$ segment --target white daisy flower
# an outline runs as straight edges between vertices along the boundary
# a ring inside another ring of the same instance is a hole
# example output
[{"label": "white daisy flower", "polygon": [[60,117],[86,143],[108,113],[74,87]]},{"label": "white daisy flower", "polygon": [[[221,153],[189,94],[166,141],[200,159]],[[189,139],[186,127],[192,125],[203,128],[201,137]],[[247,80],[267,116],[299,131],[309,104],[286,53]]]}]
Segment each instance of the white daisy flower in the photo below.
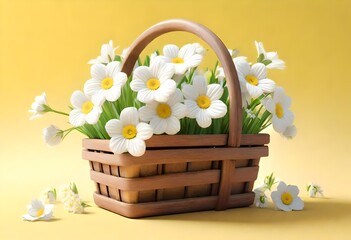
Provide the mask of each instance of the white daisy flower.
[{"label": "white daisy flower", "polygon": [[107,66],[100,64],[96,64],[91,67],[91,74],[92,78],[85,83],[84,88],[84,92],[90,97],[94,96],[97,102],[97,104],[102,105],[106,99],[111,102],[117,101],[121,94],[121,90],[127,81],[127,76],[124,72],[120,72],[121,68],[121,63],[116,61],[107,64]]},{"label": "white daisy flower", "polygon": [[113,42],[111,39],[108,44],[103,44],[101,48],[101,55],[96,58],[89,61],[88,64],[106,64],[110,62],[114,61],[115,55],[115,50],[119,47],[114,48],[113,46]]},{"label": "white daisy flower", "polygon": [[212,122],[212,119],[222,118],[227,112],[227,107],[220,99],[223,93],[223,88],[218,84],[213,84],[207,85],[207,82],[204,76],[196,75],[193,80],[193,85],[185,84],[183,85],[182,89],[184,96],[186,99],[184,102],[187,107],[188,111],[187,117],[191,118],[195,118],[199,126],[203,128],[206,128],[210,126]]},{"label": "white daisy flower", "polygon": [[51,187],[51,188],[44,190],[41,195],[41,200],[43,203],[54,204],[56,201],[56,189]]},{"label": "white daisy flower", "polygon": [[262,53],[263,57],[262,61],[265,61],[269,64],[266,64],[266,67],[270,69],[284,69],[285,67],[285,63],[283,60],[279,59],[277,52],[266,52],[263,46],[263,44],[264,43],[255,41],[255,45],[258,53],[258,56],[259,58]]},{"label": "white daisy flower", "polygon": [[44,205],[40,200],[35,199],[33,200],[32,200],[31,204],[27,206],[28,210],[28,213],[22,216],[23,220],[31,221],[42,220],[50,220],[53,214],[53,205],[49,204]]},{"label": "white daisy flower", "polygon": [[63,138],[63,131],[55,126],[54,125],[50,125],[50,126],[44,129],[43,130],[43,136],[44,142],[50,146],[54,146],[60,144]]},{"label": "white daisy flower", "polygon": [[184,74],[189,68],[193,68],[199,66],[202,61],[203,57],[201,54],[195,52],[198,50],[195,46],[191,44],[187,44],[182,47],[180,50],[178,46],[172,44],[168,44],[170,45],[166,45],[163,49],[163,52],[164,56],[158,56],[165,61],[174,65],[176,74]]},{"label": "white daisy flower", "polygon": [[291,139],[295,137],[297,133],[297,129],[296,129],[295,125],[290,125],[292,126],[287,126],[285,130],[281,135],[286,138],[289,139]]},{"label": "white daisy flower", "polygon": [[275,82],[267,78],[267,70],[265,65],[261,63],[256,63],[250,66],[248,62],[242,58],[234,58],[234,62],[237,69],[239,79],[241,83],[241,87],[245,87],[248,93],[254,98],[260,97],[263,93],[270,93],[274,91],[275,87]]},{"label": "white daisy flower", "polygon": [[[273,98],[267,97],[269,98],[264,99],[262,102],[265,107],[272,115],[272,119],[273,127],[276,131],[280,133],[284,133],[286,131],[288,126],[292,126],[294,120],[294,116],[293,114],[289,109],[289,108],[291,104],[291,98],[285,95],[284,90],[282,87],[277,87],[274,93],[273,94]],[[289,130],[285,134],[291,133],[293,136],[293,132],[289,132],[289,131],[293,131],[293,129],[288,129]]]},{"label": "white daisy flower", "polygon": [[120,115],[120,119],[115,119],[109,120],[106,124],[105,128],[110,137],[111,137],[109,146],[112,151],[117,154],[121,154],[127,152],[136,157],[140,156],[144,154],[146,149],[146,146],[144,141],[152,137],[153,133],[153,130],[148,123],[139,122],[139,117],[137,109],[134,107],[129,107],[123,109]]},{"label": "white daisy flower", "polygon": [[139,113],[141,121],[147,121],[153,129],[153,134],[161,134],[165,133],[170,135],[174,135],[180,131],[180,123],[179,119],[183,118],[186,115],[187,109],[185,105],[181,103],[183,101],[183,97],[182,93],[179,89],[175,89],[177,90],[172,94],[167,102],[161,103],[154,101],[139,109]]},{"label": "white daisy flower", "polygon": [[298,210],[302,210],[304,207],[304,202],[300,199],[302,198],[298,197],[299,191],[298,187],[293,185],[287,185],[282,181],[278,184],[277,191],[272,192],[271,197],[276,206],[276,208],[285,211]]},{"label": "white daisy flower", "polygon": [[100,105],[94,104],[92,100],[86,96],[85,96],[83,92],[79,91],[76,91],[72,94],[71,99],[71,104],[73,105],[74,109],[70,112],[69,117],[69,122],[73,125],[77,127],[84,125],[86,123],[90,124],[94,124],[98,122],[102,110]]},{"label": "white daisy flower", "polygon": [[138,100],[144,103],[150,103],[155,100],[159,102],[164,102],[168,101],[170,95],[173,94],[176,88],[176,82],[171,78],[174,74],[174,67],[170,64],[168,64],[159,59],[154,61],[153,61],[150,67],[144,66],[140,66],[136,68],[133,75],[133,79],[130,84],[131,89],[136,92],[138,92],[137,97]]},{"label": "white daisy flower", "polygon": [[47,103],[46,93],[44,92],[43,91],[42,95],[38,96],[35,97],[35,101],[32,103],[31,107],[32,108],[28,111],[34,114],[30,117],[30,120],[32,120],[43,115],[46,111],[45,111]]},{"label": "white daisy flower", "polygon": [[318,194],[323,197],[324,197],[324,196],[323,190],[320,185],[313,183],[311,183],[307,185],[307,189],[309,196],[309,197],[313,198],[317,196]]},{"label": "white daisy flower", "polygon": [[267,208],[269,203],[269,200],[265,193],[265,189],[261,188],[257,188],[254,190],[255,196],[254,203],[253,203],[255,207],[262,208]]}]

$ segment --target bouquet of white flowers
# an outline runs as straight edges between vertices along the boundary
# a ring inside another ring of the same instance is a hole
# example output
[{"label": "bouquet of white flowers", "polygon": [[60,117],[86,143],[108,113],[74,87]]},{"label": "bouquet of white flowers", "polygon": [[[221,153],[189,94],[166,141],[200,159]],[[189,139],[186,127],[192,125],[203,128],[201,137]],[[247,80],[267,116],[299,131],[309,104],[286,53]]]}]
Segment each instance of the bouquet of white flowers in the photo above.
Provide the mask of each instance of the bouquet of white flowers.
[{"label": "bouquet of white flowers", "polygon": [[[65,115],[73,126],[64,131],[52,125],[44,130],[44,140],[50,145],[56,145],[75,129],[91,139],[109,139],[109,150],[115,154],[129,153],[135,157],[144,156],[146,149],[145,140],[149,139],[154,135],[178,135],[228,134],[232,120],[229,113],[230,93],[225,71],[217,61],[212,68],[204,70],[198,69],[206,53],[205,48],[198,43],[190,43],[181,47],[171,44],[164,46],[161,52],[157,51],[136,62],[132,74],[127,74],[122,71],[122,67],[127,58],[136,54],[126,49],[120,54],[116,54],[112,41],[102,45],[100,56],[90,61],[91,67],[91,79],[85,82],[83,91],[78,90],[72,93],[70,112],[66,113],[54,109],[47,102],[45,93],[37,97],[32,105],[33,118],[49,112]],[[253,63],[249,62],[245,56],[239,56],[239,50],[228,50],[236,69],[241,91],[242,115],[241,134],[257,134],[272,124],[274,129],[279,133],[288,138],[294,137],[297,131],[293,124],[294,116],[290,110],[291,100],[285,93],[282,87],[277,87],[274,81],[269,78],[267,73],[269,69],[283,69],[285,65],[276,52],[266,52],[261,42],[255,42],[258,53],[257,61]]]}]

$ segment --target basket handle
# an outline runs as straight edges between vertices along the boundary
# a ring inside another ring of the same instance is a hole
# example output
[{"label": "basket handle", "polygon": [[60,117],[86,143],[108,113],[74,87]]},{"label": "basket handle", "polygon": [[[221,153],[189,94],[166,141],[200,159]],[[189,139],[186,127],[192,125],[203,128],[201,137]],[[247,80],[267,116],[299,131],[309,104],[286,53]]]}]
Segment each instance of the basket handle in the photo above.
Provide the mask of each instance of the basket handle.
[{"label": "basket handle", "polygon": [[213,49],[222,65],[225,73],[229,95],[229,125],[228,146],[234,147],[238,147],[240,146],[242,115],[242,107],[240,86],[236,70],[232,59],[226,47],[219,37],[206,27],[193,21],[181,19],[173,19],[171,20],[163,21],[151,27],[142,33],[133,43],[130,47],[122,68],[122,71],[129,75],[130,75],[140,54],[149,43],[159,36],[169,32],[178,31],[183,31],[195,34],[202,39]]}]

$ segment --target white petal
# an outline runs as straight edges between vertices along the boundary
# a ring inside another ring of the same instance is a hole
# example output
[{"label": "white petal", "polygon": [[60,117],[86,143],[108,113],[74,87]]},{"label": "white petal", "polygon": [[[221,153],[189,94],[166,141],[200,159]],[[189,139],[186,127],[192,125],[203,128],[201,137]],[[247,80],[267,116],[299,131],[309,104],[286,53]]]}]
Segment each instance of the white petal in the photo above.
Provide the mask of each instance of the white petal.
[{"label": "white petal", "polygon": [[250,74],[251,68],[248,62],[245,60],[241,58],[235,58],[233,59],[234,61],[237,72],[242,74],[244,76],[248,76],[246,75]]},{"label": "white petal", "polygon": [[92,124],[94,124],[98,122],[100,115],[101,111],[100,107],[95,107],[86,115],[86,119],[87,123]]},{"label": "white petal", "polygon": [[292,100],[291,99],[289,96],[285,96],[283,99],[283,101],[281,102],[283,109],[287,109],[290,108]]},{"label": "white petal", "polygon": [[130,124],[135,126],[139,123],[139,119],[138,110],[134,107],[128,107],[123,109],[120,115],[120,121],[121,121],[123,126],[128,125]]},{"label": "white petal", "polygon": [[115,61],[108,63],[106,67],[107,76],[114,78],[119,72],[120,72],[121,68],[120,62],[116,61]]},{"label": "white petal", "polygon": [[272,122],[274,130],[278,132],[279,133],[283,133],[286,129],[288,125],[285,120],[280,119],[275,115],[273,115],[272,120]]},{"label": "white petal", "polygon": [[290,110],[286,109],[284,111],[284,115],[282,119],[284,119],[285,123],[286,121],[287,126],[291,126],[293,123],[294,119],[294,115]]},{"label": "white petal", "polygon": [[285,69],[285,62],[283,60],[277,59],[278,60],[273,60],[272,63],[268,64],[267,67],[267,68],[272,69],[281,69],[279,70]]},{"label": "white petal", "polygon": [[116,153],[117,154],[121,154],[125,152],[127,152],[127,141],[122,135],[118,135],[120,136],[112,137],[109,142],[109,146],[112,152]]},{"label": "white petal", "polygon": [[157,134],[161,134],[165,133],[165,132],[167,128],[167,122],[166,120],[161,118],[157,116],[154,116],[150,122],[151,127],[152,127],[154,133]]},{"label": "white petal", "polygon": [[293,198],[297,197],[299,193],[299,190],[297,186],[293,185],[288,185],[286,189],[286,191],[287,191],[291,194]]},{"label": "white petal", "polygon": [[277,187],[277,189],[279,192],[283,192],[286,191],[287,187],[288,186],[284,183],[286,182],[280,181]]},{"label": "white petal", "polygon": [[121,135],[122,134],[123,126],[121,121],[117,119],[111,119],[106,123],[105,128],[107,132],[110,137],[116,137]]},{"label": "white petal", "polygon": [[207,90],[207,94],[206,94],[213,102],[213,100],[217,100],[221,98],[222,95],[224,90],[223,89],[219,84],[210,84],[209,86],[208,84]]},{"label": "white petal", "polygon": [[179,119],[175,118],[177,117],[171,116],[170,117],[166,119],[167,125],[166,131],[164,132],[169,135],[173,135],[179,132],[180,130],[180,123]]},{"label": "white petal", "polygon": [[265,65],[261,63],[255,63],[254,65],[253,63],[251,70],[251,74],[252,74],[257,77],[255,78],[261,79],[265,79],[267,75],[267,70]]},{"label": "white petal", "polygon": [[219,100],[214,100],[216,101],[212,101],[210,107],[207,109],[206,110],[209,116],[214,119],[224,117],[227,112],[227,105],[223,103],[223,102]]},{"label": "white petal", "polygon": [[187,108],[184,104],[180,103],[177,103],[172,106],[171,107],[172,112],[172,116],[174,116],[179,119],[180,119],[186,116],[187,112]]},{"label": "white petal", "polygon": [[206,110],[202,109],[201,109],[197,112],[196,119],[196,120],[199,126],[203,128],[206,128],[210,126],[212,122],[212,120],[210,116],[209,115]]},{"label": "white petal", "polygon": [[269,98],[262,99],[265,101],[262,101],[262,102],[265,107],[270,113],[274,114],[275,112],[276,105],[272,98],[269,97]]},{"label": "white petal", "polygon": [[251,97],[252,96],[254,98],[256,98],[262,95],[263,93],[262,89],[261,89],[257,86],[255,86],[251,84],[247,83],[246,86],[247,90]]},{"label": "white petal", "polygon": [[193,86],[188,84],[184,84],[182,87],[182,91],[184,95],[184,96],[186,99],[195,100],[198,98],[199,94],[197,89]]},{"label": "white petal", "polygon": [[99,80],[103,80],[106,76],[106,66],[102,64],[94,64],[96,65],[92,65],[91,70],[91,75],[94,79]]},{"label": "white petal", "polygon": [[134,71],[133,78],[133,80],[136,79],[143,80],[141,81],[146,82],[151,78],[155,77],[156,76],[152,76],[151,72],[149,67],[145,66],[141,66],[137,67]]},{"label": "white petal", "polygon": [[35,221],[39,218],[37,217],[32,217],[31,215],[27,214],[23,215],[22,218],[24,220],[31,221]]},{"label": "white petal", "polygon": [[113,102],[117,100],[121,95],[121,90],[120,86],[114,86],[112,87],[106,91],[105,90],[106,100],[107,100],[111,102]]},{"label": "white petal", "polygon": [[131,89],[135,92],[137,92],[143,89],[146,89],[146,85],[145,82],[139,79],[133,79],[130,83],[130,85]]},{"label": "white petal", "polygon": [[274,91],[275,89],[275,82],[273,80],[267,79],[261,79],[260,81],[259,79],[258,87],[265,93],[270,93]]},{"label": "white petal", "polygon": [[107,91],[103,89],[101,89],[97,91],[92,97],[92,101],[95,105],[102,106],[106,99],[106,95]]},{"label": "white petal", "polygon": [[137,97],[138,100],[144,103],[149,103],[153,101],[155,97],[155,92],[154,90],[150,90],[145,88],[143,89],[142,89],[138,92]]},{"label": "white petal", "polygon": [[139,116],[142,121],[150,121],[156,114],[155,108],[150,106],[150,104],[149,104],[145,106],[144,106],[139,109]]},{"label": "white petal", "polygon": [[285,97],[286,96],[283,88],[281,87],[277,87],[274,92],[273,96],[273,100],[276,102],[283,102],[283,101]]},{"label": "white petal", "polygon": [[185,73],[188,69],[188,66],[184,63],[182,64],[174,64],[175,69],[175,73],[179,75],[181,75]]},{"label": "white petal", "polygon": [[199,94],[200,95],[206,95],[207,91],[207,82],[204,76],[200,75],[198,75],[194,77],[193,81],[193,85]]},{"label": "white petal", "polygon": [[203,57],[203,56],[199,54],[196,54],[191,57],[187,59],[185,59],[185,64],[186,64],[188,68],[193,68],[199,66],[201,64]]},{"label": "white petal", "polygon": [[84,92],[87,96],[91,97],[92,96],[98,91],[101,89],[101,81],[99,80],[93,79],[89,79],[91,80],[86,81],[84,85]]},{"label": "white petal", "polygon": [[118,73],[114,75],[113,80],[114,81],[113,85],[123,87],[127,81],[128,78],[126,74],[122,72],[118,72]]},{"label": "white petal", "polygon": [[176,86],[176,82],[170,79],[165,81],[160,85],[159,89],[155,90],[155,100],[159,102],[167,102],[170,96],[171,95],[175,92]]},{"label": "white petal", "polygon": [[127,142],[127,149],[130,154],[136,157],[142,156],[145,152],[146,148],[145,142],[137,137],[132,139],[128,141]]},{"label": "white petal", "polygon": [[76,108],[80,109],[85,102],[89,100],[88,99],[81,91],[74,91],[71,97],[71,104]]},{"label": "white petal", "polygon": [[173,58],[178,57],[179,47],[175,45],[171,44],[167,44],[169,45],[164,46],[163,50],[163,54],[167,57],[172,59]]},{"label": "white petal", "polygon": [[290,206],[293,210],[303,210],[304,206],[304,203],[301,198],[297,197],[293,199],[293,201]]},{"label": "white petal", "polygon": [[183,95],[180,89],[176,88],[175,92],[171,95],[170,96],[167,102],[170,106],[172,106],[177,103],[181,102],[185,99],[183,99]]},{"label": "white petal", "polygon": [[153,131],[152,127],[148,124],[140,122],[136,127],[137,131],[137,133],[136,137],[142,139],[142,140],[146,140],[152,137],[153,133]]},{"label": "white petal", "polygon": [[190,118],[194,118],[198,115],[197,114],[200,110],[200,109],[195,101],[191,100],[186,100],[184,101],[186,108],[187,106],[187,116]]},{"label": "white petal", "polygon": [[194,55],[196,51],[196,47],[191,44],[187,44],[183,46],[179,51],[178,55],[179,57],[184,59],[185,60],[190,58]]},{"label": "white petal", "polygon": [[81,126],[85,124],[85,115],[80,112],[80,110],[75,109],[71,111],[69,115],[69,122],[76,127],[77,127]]},{"label": "white petal", "polygon": [[175,72],[175,68],[174,68],[173,64],[167,63],[161,60],[154,60],[150,67],[151,75],[158,79],[160,79],[159,80],[161,84],[166,80],[171,79]]}]

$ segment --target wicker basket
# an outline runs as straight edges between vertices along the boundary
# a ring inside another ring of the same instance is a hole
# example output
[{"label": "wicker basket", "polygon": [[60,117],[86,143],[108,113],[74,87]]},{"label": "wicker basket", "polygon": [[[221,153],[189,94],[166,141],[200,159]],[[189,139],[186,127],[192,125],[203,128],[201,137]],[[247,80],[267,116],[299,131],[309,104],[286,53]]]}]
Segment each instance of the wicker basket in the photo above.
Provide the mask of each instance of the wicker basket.
[{"label": "wicker basket", "polygon": [[259,161],[261,157],[268,156],[268,152],[269,134],[241,135],[241,123],[242,119],[241,96],[238,78],[234,64],[225,46],[219,38],[207,28],[195,22],[178,19],[161,22],[146,30],[132,45],[123,65],[122,71],[130,75],[137,59],[142,50],[155,38],[165,33],[173,31],[184,31],[192,33],[205,40],[216,53],[224,69],[226,75],[230,101],[229,118],[230,116],[229,134],[211,135],[155,135],[146,142],[147,149],[144,155],[140,157],[134,157],[127,153],[118,155],[111,152],[108,140],[83,139],[83,158],[89,160],[91,168],[90,174],[92,179],[96,184],[96,191],[94,195],[94,201],[98,206],[130,218],[209,210],[224,210],[230,208],[250,206],[255,198],[252,190],[254,182],[257,178]]}]

